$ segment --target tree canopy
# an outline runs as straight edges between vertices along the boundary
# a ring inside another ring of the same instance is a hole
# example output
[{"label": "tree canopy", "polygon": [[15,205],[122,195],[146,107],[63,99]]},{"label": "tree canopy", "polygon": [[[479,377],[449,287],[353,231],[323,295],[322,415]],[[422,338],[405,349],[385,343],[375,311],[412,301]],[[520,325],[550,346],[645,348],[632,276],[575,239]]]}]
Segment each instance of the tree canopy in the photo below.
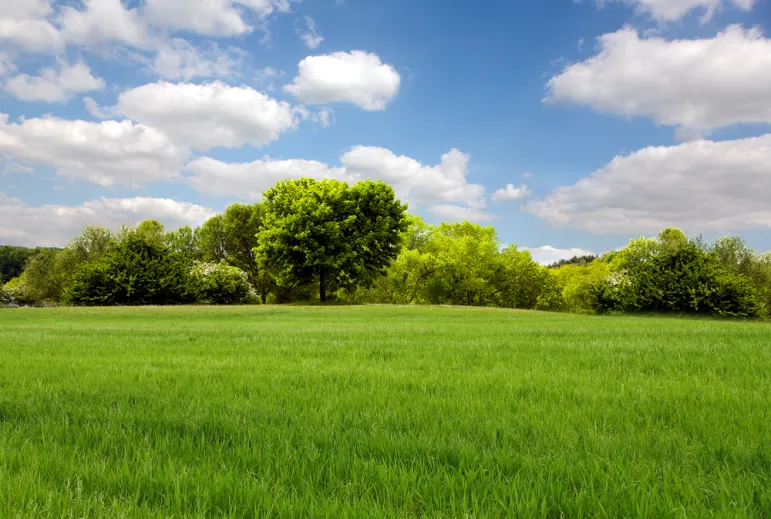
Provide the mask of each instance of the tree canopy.
[{"label": "tree canopy", "polygon": [[382,182],[364,181],[351,186],[335,180],[303,179],[282,181],[264,194],[264,219],[257,236],[259,244],[257,248],[261,261],[284,273],[289,278],[304,283],[317,282],[319,289],[319,297],[322,302],[327,300],[328,291],[343,287],[371,284],[377,276],[382,274],[399,252],[400,234],[406,229],[405,212],[407,207],[396,200],[393,188]]}]

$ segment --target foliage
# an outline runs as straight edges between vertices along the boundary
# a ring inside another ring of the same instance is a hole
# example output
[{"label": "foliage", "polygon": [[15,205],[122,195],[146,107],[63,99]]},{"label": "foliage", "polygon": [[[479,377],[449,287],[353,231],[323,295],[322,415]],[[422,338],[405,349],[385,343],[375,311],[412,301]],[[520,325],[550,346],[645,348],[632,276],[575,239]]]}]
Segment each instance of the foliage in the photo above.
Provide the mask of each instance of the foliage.
[{"label": "foliage", "polygon": [[547,276],[546,270],[532,260],[529,252],[518,250],[514,245],[501,252],[494,228],[468,223],[429,225],[419,218],[410,216],[406,231],[402,234],[403,250],[393,262],[384,276],[376,280],[371,289],[342,294],[347,301],[401,304],[446,304],[472,306],[504,306],[514,308],[534,308]]},{"label": "foliage", "polygon": [[73,304],[91,306],[181,304],[195,302],[195,295],[190,291],[188,261],[184,256],[173,251],[158,238],[158,233],[141,227],[125,231],[118,242],[113,245],[97,260],[83,264],[74,274],[68,298]]},{"label": "foliage", "polygon": [[561,309],[565,311],[576,313],[591,313],[597,311],[601,305],[600,300],[602,292],[601,286],[611,274],[610,264],[596,260],[584,265],[572,263],[561,266],[550,271],[561,291],[562,302]]},{"label": "foliage", "polygon": [[263,208],[261,204],[233,204],[228,206],[223,214],[214,216],[205,222],[199,230],[198,235],[203,260],[209,262],[224,262],[243,271],[247,274],[249,282],[257,291],[262,301],[267,301],[269,294],[274,293],[282,300],[288,300],[294,287],[288,287],[281,283],[280,273],[258,258],[255,250],[258,246],[257,235],[260,230],[263,218]]},{"label": "foliage", "polygon": [[199,242],[199,236],[195,233],[191,227],[186,225],[174,231],[166,233],[165,238],[165,242],[171,251],[180,254],[189,259],[194,261],[200,259],[201,253]]},{"label": "foliage", "polygon": [[37,255],[46,250],[45,248],[29,248],[13,246],[0,246],[0,285],[1,285],[16,277],[20,276],[28,262]]},{"label": "foliage", "polygon": [[191,292],[195,294],[195,301],[201,304],[231,305],[236,304],[253,304],[259,301],[253,287],[249,284],[247,274],[239,268],[230,266],[225,263],[214,263],[196,262],[191,269],[190,282]]},{"label": "foliage", "polygon": [[595,255],[583,255],[581,256],[574,256],[568,259],[562,259],[549,265],[549,269],[554,269],[569,265],[585,266],[600,258]]},{"label": "foliage", "polygon": [[687,239],[678,230],[664,230],[658,240],[646,239],[631,240],[630,246],[621,252],[612,265],[619,274],[614,283],[608,281],[600,286],[603,302],[599,304],[599,311],[640,311],[690,313],[737,317],[759,317],[763,307],[750,279],[742,273],[725,267],[718,252],[704,250],[696,243]]},{"label": "foliage", "polygon": [[406,207],[396,200],[393,189],[383,182],[361,181],[350,188],[346,183],[333,180],[316,181],[308,178],[280,182],[264,194],[264,211],[262,225],[258,234],[258,253],[261,263],[269,265],[289,281],[306,284],[317,283],[321,302],[327,301],[327,293],[339,289],[371,285],[379,275],[384,273],[392,260],[399,254],[400,235],[406,228],[405,213]]},{"label": "foliage", "polygon": [[10,307],[12,308],[18,306],[18,302],[9,288],[5,285],[0,285],[0,308],[6,308]]},{"label": "foliage", "polygon": [[705,246],[706,251],[714,253],[723,267],[731,273],[742,276],[750,281],[758,294],[764,313],[771,311],[771,253],[757,255],[750,249],[742,238],[729,235],[718,239],[713,243]]},{"label": "foliage", "polygon": [[24,271],[18,284],[15,289],[19,302],[26,304],[48,304],[64,302],[68,300],[73,275],[82,264],[95,260],[106,252],[114,242],[115,236],[109,230],[95,226],[86,226],[64,249],[47,249],[34,256]]},{"label": "foliage", "polygon": [[466,222],[431,225],[418,216],[408,215],[388,184],[366,181],[351,186],[334,180],[305,179],[281,181],[265,194],[263,203],[231,205],[196,229],[186,226],[168,233],[156,219],[142,222],[135,228],[123,227],[117,234],[97,226],[87,227],[63,249],[0,248],[0,274],[17,273],[26,260],[26,269],[3,288],[3,304],[42,305],[69,303],[84,304],[223,304],[253,302],[252,290],[262,303],[279,304],[326,300],[330,294],[340,303],[363,303],[485,306],[581,313],[670,312],[749,318],[771,318],[771,254],[758,255],[740,238],[728,235],[710,243],[701,237],[689,238],[680,229],[666,228],[656,237],[633,238],[625,248],[602,255],[574,257],[543,268],[514,244],[502,250],[495,229]]},{"label": "foliage", "polygon": [[34,257],[29,263],[23,273],[17,288],[19,295],[18,299],[28,304],[45,304],[62,300],[69,288],[71,276],[77,259],[72,251],[50,249],[42,252]]}]

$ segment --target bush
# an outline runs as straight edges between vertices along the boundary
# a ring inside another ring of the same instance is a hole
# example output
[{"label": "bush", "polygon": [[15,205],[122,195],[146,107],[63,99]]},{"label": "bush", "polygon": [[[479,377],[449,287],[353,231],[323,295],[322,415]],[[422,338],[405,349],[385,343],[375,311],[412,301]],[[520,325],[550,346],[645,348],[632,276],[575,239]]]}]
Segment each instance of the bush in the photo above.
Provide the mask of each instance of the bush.
[{"label": "bush", "polygon": [[18,305],[16,300],[8,289],[4,286],[0,286],[0,308],[17,307]]},{"label": "bush", "polygon": [[738,317],[759,317],[762,310],[760,299],[750,280],[742,275],[730,272],[722,266],[716,254],[705,252],[692,242],[685,242],[669,247],[662,247],[643,260],[631,263],[613,280],[607,280],[597,285],[598,297],[598,310],[607,312],[619,310],[628,311],[671,312]]},{"label": "bush", "polygon": [[241,269],[227,265],[223,262],[217,263],[195,262],[190,272],[190,292],[194,294],[197,302],[203,304],[227,305],[232,304],[253,304],[258,303],[259,299],[253,287],[248,281],[247,274]]},{"label": "bush", "polygon": [[72,304],[90,306],[134,305],[167,305],[195,303],[195,294],[189,290],[189,263],[182,255],[171,251],[167,246],[158,240],[150,239],[141,232],[128,232],[118,243],[111,245],[107,252],[96,260],[82,265],[73,276],[69,299]]}]

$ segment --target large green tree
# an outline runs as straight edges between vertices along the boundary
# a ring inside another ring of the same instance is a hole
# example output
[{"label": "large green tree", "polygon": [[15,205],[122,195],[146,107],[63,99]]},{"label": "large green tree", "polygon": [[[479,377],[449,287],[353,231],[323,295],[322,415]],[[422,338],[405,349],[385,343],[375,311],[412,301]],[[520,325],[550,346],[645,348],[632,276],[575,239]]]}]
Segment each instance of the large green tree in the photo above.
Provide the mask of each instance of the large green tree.
[{"label": "large green tree", "polygon": [[393,189],[383,182],[364,181],[351,186],[343,182],[328,179],[319,181],[308,178],[282,181],[265,193],[263,224],[258,234],[258,255],[264,263],[272,265],[289,278],[305,283],[318,282],[320,301],[326,301],[328,292],[338,288],[370,285],[378,276],[382,275],[400,250],[401,234],[407,227],[405,216],[407,206],[396,199]]}]

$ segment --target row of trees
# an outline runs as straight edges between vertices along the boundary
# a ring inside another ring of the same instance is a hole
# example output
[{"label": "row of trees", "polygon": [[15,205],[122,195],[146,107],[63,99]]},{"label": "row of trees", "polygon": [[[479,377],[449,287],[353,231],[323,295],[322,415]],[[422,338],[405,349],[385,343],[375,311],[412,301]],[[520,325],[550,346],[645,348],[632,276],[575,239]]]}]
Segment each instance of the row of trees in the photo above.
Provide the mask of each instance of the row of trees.
[{"label": "row of trees", "polygon": [[350,187],[340,181],[305,179],[281,182],[265,194],[262,204],[234,204],[193,231],[189,226],[169,233],[153,219],[115,234],[101,227],[89,227],[62,249],[34,250],[22,274],[7,282],[0,297],[8,304],[56,304],[99,305],[287,303],[295,301],[334,300],[344,303],[439,304],[517,308],[584,313],[633,312],[670,312],[742,317],[765,317],[771,308],[771,255],[756,255],[740,238],[728,236],[711,243],[689,238],[677,229],[666,229],[658,237],[633,239],[626,248],[598,257],[587,256],[544,267],[514,245],[501,249],[494,229],[469,223],[430,225],[418,217],[408,216],[388,185],[378,182],[363,182]]}]

